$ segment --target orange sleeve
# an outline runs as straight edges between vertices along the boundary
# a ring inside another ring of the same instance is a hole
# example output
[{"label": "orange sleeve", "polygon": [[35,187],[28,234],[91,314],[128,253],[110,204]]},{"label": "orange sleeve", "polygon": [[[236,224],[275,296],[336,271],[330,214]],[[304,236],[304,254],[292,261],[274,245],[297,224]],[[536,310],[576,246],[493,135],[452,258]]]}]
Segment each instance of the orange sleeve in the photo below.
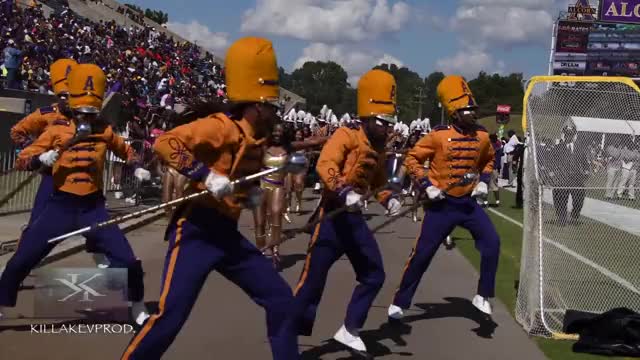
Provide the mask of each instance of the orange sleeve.
[{"label": "orange sleeve", "polygon": [[316,170],[326,189],[330,191],[336,191],[345,186],[343,170],[345,160],[348,152],[354,145],[354,140],[346,128],[339,128],[326,142],[322,149],[317,163]]},{"label": "orange sleeve", "polygon": [[128,165],[135,166],[141,166],[139,159],[133,148],[128,144],[125,141],[122,137],[114,133],[108,146],[109,148],[117,157],[126,161]]},{"label": "orange sleeve", "polygon": [[420,139],[412,149],[408,151],[404,163],[407,170],[412,179],[419,181],[426,178],[424,163],[428,160],[432,160],[435,154],[437,139],[435,133],[432,132]]},{"label": "orange sleeve", "polygon": [[175,128],[163,134],[155,141],[154,150],[161,160],[184,175],[195,181],[202,181],[210,172],[209,167],[196,157],[196,153],[209,153],[214,152],[221,148],[225,143],[226,136],[227,132],[224,120],[216,117],[207,117]]},{"label": "orange sleeve", "polygon": [[31,144],[22,150],[19,154],[16,163],[16,169],[21,170],[37,170],[41,165],[38,157],[42,154],[52,149],[55,141],[55,130],[46,131]]},{"label": "orange sleeve", "polygon": [[30,141],[32,136],[39,134],[47,127],[48,123],[46,116],[41,113],[40,108],[24,118],[11,128],[10,133],[11,140],[18,145],[23,145]]}]

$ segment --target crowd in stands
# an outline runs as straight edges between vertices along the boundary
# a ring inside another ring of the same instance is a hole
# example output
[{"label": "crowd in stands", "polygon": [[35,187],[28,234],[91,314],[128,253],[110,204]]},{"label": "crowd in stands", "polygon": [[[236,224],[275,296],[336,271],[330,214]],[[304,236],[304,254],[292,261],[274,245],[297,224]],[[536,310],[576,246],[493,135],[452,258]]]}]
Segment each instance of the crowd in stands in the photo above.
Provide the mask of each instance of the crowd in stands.
[{"label": "crowd in stands", "polygon": [[13,5],[0,7],[0,41],[4,48],[3,55],[2,74],[6,81],[5,87],[10,88],[52,94],[49,76],[49,65],[59,58],[72,58],[81,63],[94,63],[102,67],[108,77],[108,94],[115,92],[121,93],[125,99],[124,105],[132,116],[142,118],[152,109],[174,110],[175,104],[199,98],[225,98],[224,76],[222,66],[216,63],[212,54],[203,52],[192,43],[175,41],[164,33],[149,27],[123,27],[112,21],[93,22],[80,17],[68,9],[47,19],[39,5],[22,8]]}]

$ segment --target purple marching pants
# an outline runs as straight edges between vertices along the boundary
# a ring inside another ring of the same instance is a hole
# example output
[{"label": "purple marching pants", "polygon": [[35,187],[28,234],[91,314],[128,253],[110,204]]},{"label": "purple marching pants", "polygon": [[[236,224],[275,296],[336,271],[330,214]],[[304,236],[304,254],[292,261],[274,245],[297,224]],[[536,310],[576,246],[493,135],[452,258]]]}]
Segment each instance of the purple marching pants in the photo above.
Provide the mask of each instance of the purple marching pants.
[{"label": "purple marching pants", "polygon": [[[21,237],[22,238],[30,225],[41,215],[45,208],[47,203],[51,197],[55,190],[53,178],[50,168],[48,171],[41,174],[41,180],[34,201],[27,226],[23,231]],[[96,253],[96,243],[94,239],[92,239],[90,235],[86,234],[83,236],[87,239],[86,246],[86,251],[90,253]]]},{"label": "purple marching pants", "polygon": [[[325,219],[316,226],[309,245],[306,262],[295,292],[295,304],[293,312],[295,317],[295,324],[299,335],[311,336],[318,306],[320,302],[330,268],[342,255],[346,254],[354,269],[358,283],[353,293],[349,304],[344,322],[345,327],[350,330],[357,330],[363,327],[374,300],[382,287],[385,280],[385,275],[382,258],[378,245],[361,212],[353,213],[346,212],[331,219]],[[321,208],[320,217],[334,209]]]},{"label": "purple marching pants", "polygon": [[[15,253],[8,262],[5,269],[0,278],[0,306],[12,307],[16,305],[19,286],[28,275],[50,252],[56,245],[47,243],[50,239],[92,224],[105,221],[109,219],[102,194],[97,193],[81,196],[63,192],[55,191],[49,198],[39,216],[33,220],[23,234]],[[86,234],[91,238],[95,248],[106,255],[112,268],[126,268],[128,272],[128,296],[130,301],[142,301],[144,297],[143,270],[140,262],[135,256],[131,247],[123,233],[117,226],[113,225]]]},{"label": "purple marching pants", "polygon": [[238,286],[266,311],[267,333],[270,343],[274,360],[298,360],[299,356],[297,337],[291,326],[289,313],[293,300],[293,296],[290,287],[275,269],[270,261],[238,231],[238,225],[236,221],[220,214],[215,209],[195,207],[181,215],[177,212],[168,229],[169,246],[165,261],[158,313],[151,316],[139,333],[133,338],[121,359],[126,360],[159,360],[173,342],[189,315],[210,272],[216,271]]},{"label": "purple marching pants", "polygon": [[30,224],[37,219],[44,209],[47,202],[53,193],[54,191],[54,186],[53,177],[50,171],[48,172],[43,172],[41,175],[41,180],[35,197],[30,216],[29,223]]},{"label": "purple marching pants", "polygon": [[432,204],[426,211],[419,237],[406,265],[402,280],[394,298],[393,304],[403,309],[407,309],[411,306],[412,300],[423,275],[427,270],[437,250],[446,237],[458,226],[465,228],[471,233],[475,241],[475,245],[481,254],[480,277],[478,284],[477,293],[486,298],[494,297],[495,281],[498,264],[500,248],[500,240],[495,228],[487,215],[474,198],[469,196],[460,198],[448,197],[444,200]]}]

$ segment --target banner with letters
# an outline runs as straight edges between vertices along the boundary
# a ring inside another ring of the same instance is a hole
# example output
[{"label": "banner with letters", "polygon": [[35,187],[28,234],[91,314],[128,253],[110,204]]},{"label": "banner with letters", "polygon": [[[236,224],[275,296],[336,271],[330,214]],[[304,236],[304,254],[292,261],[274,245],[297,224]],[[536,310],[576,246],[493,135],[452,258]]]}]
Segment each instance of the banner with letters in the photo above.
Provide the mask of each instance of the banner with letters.
[{"label": "banner with letters", "polygon": [[600,21],[606,22],[625,23],[635,23],[640,24],[640,0],[601,0],[599,13]]}]

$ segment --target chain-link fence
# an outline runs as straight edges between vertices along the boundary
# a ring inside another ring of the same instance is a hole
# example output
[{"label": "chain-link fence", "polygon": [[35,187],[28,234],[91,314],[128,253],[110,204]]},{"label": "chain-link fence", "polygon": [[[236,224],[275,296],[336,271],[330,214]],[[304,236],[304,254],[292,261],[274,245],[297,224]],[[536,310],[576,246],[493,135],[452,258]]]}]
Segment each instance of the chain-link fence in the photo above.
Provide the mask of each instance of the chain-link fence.
[{"label": "chain-link fence", "polygon": [[120,159],[111,152],[108,152],[103,181],[105,196],[112,196],[116,199],[124,199],[127,204],[134,205],[138,205],[143,198],[152,192],[158,192],[161,187],[162,169],[152,150],[151,145],[148,141],[142,140],[128,140],[127,142],[135,151],[137,155],[142,162],[142,167],[150,171],[152,175],[151,182],[143,184],[135,178],[134,173],[135,169],[126,165],[124,160]]},{"label": "chain-link fence", "polygon": [[516,318],[530,334],[551,337],[562,337],[564,314],[568,309],[599,313],[618,307],[626,307],[640,311],[640,226],[640,203],[636,201],[637,173],[640,167],[640,91],[630,80],[618,78],[543,77],[532,79],[525,95],[525,118],[529,137],[526,151],[524,232],[520,279],[516,309]]},{"label": "chain-link fence", "polygon": [[[113,153],[107,151],[104,174],[103,175],[104,193],[107,198],[123,199],[127,207],[139,205],[143,198],[153,192],[153,197],[157,198],[159,193],[161,174],[155,157],[149,143],[142,140],[128,140],[127,143],[131,145],[143,162],[143,167],[151,171],[152,175],[152,182],[142,184],[134,176],[134,169],[125,165],[125,161],[116,157]],[[32,172],[18,171],[14,169],[18,151],[12,150],[7,152],[0,152],[0,199],[21,185],[25,185],[9,201],[0,208],[0,215],[22,212],[28,212],[32,207],[40,182],[40,176],[36,176],[27,182]]]},{"label": "chain-link fence", "polygon": [[4,198],[9,193],[21,186],[20,191],[15,194],[9,201],[0,208],[0,214],[16,213],[31,210],[40,181],[40,176],[30,178],[31,172],[15,171],[14,169],[18,151],[13,150],[0,153],[0,198]]}]

